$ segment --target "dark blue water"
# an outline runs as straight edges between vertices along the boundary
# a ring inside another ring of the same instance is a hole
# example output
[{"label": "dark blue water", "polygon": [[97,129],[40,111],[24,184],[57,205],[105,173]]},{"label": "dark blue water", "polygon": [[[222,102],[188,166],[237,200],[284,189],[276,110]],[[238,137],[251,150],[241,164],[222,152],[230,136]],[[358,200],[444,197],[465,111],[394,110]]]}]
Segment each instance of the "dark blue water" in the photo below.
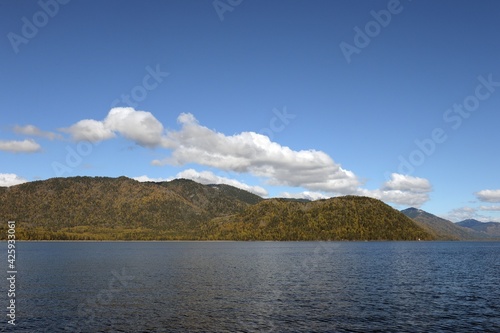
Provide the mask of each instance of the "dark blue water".
[{"label": "dark blue water", "polygon": [[[20,332],[500,332],[500,243],[477,242],[77,242],[31,242],[18,244],[17,307],[15,330],[8,326],[4,314],[0,330]],[[2,309],[6,308],[7,280],[1,279]],[[6,268],[6,243],[2,242],[2,260]]]}]

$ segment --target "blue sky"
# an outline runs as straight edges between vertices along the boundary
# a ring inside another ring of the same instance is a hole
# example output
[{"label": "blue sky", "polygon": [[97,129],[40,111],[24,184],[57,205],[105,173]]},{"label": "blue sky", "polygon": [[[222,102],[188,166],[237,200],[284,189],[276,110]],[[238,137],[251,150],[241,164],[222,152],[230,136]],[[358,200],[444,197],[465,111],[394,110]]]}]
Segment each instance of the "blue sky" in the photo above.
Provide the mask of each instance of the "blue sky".
[{"label": "blue sky", "polygon": [[0,1],[0,106],[0,186],[61,176],[125,176],[146,180],[165,180],[184,176],[204,183],[223,182],[236,185],[267,197],[283,196],[317,198],[350,194],[377,197],[399,209],[415,206],[455,221],[467,218],[500,221],[500,157],[498,153],[500,112],[500,3],[496,1],[252,1],[248,0],[182,1],[81,1],[74,0],[4,1]]}]

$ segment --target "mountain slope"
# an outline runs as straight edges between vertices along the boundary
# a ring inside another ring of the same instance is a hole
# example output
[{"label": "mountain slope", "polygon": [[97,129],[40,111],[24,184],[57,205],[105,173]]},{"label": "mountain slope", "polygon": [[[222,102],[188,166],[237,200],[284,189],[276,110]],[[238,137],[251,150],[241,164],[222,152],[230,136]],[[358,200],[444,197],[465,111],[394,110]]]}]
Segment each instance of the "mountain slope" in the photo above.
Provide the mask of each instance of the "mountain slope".
[{"label": "mountain slope", "polygon": [[261,202],[263,198],[257,195],[235,187],[229,185],[223,184],[210,184],[208,186],[213,188],[230,197],[235,198],[241,201],[251,205]]},{"label": "mountain slope", "polygon": [[[37,181],[0,189],[0,219],[16,221],[16,238],[21,239],[73,239],[122,240],[217,239],[252,240],[401,240],[432,239],[431,235],[410,219],[379,200],[363,197],[349,196],[309,202],[280,199],[265,200],[251,193],[226,185],[202,185],[191,180],[179,179],[168,182],[151,182],[143,183],[124,177],[115,178],[99,177],[75,177],[71,178],[55,178],[43,181]],[[1,237],[5,238],[6,222],[0,228]]]},{"label": "mountain slope", "polygon": [[278,199],[267,200],[259,203],[234,216],[215,219],[204,225],[204,237],[211,239],[230,239],[253,240],[260,239],[297,240],[430,240],[434,237],[401,213],[380,201],[372,198],[353,196],[347,196],[311,202],[303,202]]},{"label": "mountain slope", "polygon": [[467,240],[482,239],[483,237],[481,234],[457,225],[454,223],[419,209],[415,208],[409,208],[401,211],[404,214],[415,221],[424,228],[434,235],[437,239],[444,240]]},{"label": "mountain slope", "polygon": [[249,205],[257,203],[263,200],[261,197],[246,191],[227,185],[205,185],[186,179],[176,179],[168,182],[154,183],[161,186],[175,193],[197,207],[205,211],[209,217],[214,217],[224,215],[233,214],[240,211]]},{"label": "mountain slope", "polygon": [[183,180],[175,181],[171,184],[141,183],[125,177],[116,178],[96,177],[76,177],[72,178],[55,178],[44,181],[37,181],[5,188],[0,193],[0,218],[17,221],[20,228],[17,236],[29,239],[151,239],[196,239],[200,223],[214,217],[237,213],[247,207],[247,203],[227,195],[217,190],[191,181]]},{"label": "mountain slope", "polygon": [[500,222],[481,222],[477,220],[473,219],[470,219],[455,223],[462,227],[470,229],[483,234],[487,237],[500,237]]}]

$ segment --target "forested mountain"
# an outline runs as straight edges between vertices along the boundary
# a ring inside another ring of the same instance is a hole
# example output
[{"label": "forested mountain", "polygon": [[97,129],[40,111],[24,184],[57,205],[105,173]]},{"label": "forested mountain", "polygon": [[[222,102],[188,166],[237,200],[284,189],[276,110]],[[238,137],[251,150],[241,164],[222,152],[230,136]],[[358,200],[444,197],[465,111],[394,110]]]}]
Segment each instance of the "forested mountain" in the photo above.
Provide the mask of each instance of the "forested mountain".
[{"label": "forested mountain", "polygon": [[249,207],[242,212],[233,216],[217,218],[203,225],[203,237],[209,239],[267,240],[429,240],[435,238],[413,221],[384,203],[373,198],[354,196],[346,196],[309,202],[292,201],[283,199],[270,199]]},{"label": "forested mountain", "polygon": [[[95,177],[75,177],[71,178],[55,178],[43,181],[37,181],[0,189],[0,218],[4,221],[11,220],[16,221],[16,235],[18,239],[80,239],[165,240],[172,239],[281,240],[427,240],[435,237],[400,212],[378,200],[364,197],[348,196],[310,202],[280,199],[263,199],[251,193],[226,185],[202,185],[190,180],[179,179],[168,182],[143,183],[124,177],[117,178]],[[4,240],[7,223],[3,223],[0,230]]]},{"label": "forested mountain", "polygon": [[470,229],[480,233],[484,234],[485,237],[500,237],[500,222],[481,222],[477,220],[473,219],[469,219],[455,223],[462,227]]},{"label": "forested mountain", "polygon": [[401,212],[412,219],[436,237],[436,239],[443,240],[479,240],[484,239],[485,236],[470,229],[464,228],[452,222],[416,208],[409,208],[401,211]]},{"label": "forested mountain", "polygon": [[189,180],[177,180],[161,183],[143,183],[124,177],[117,178],[95,177],[75,177],[73,178],[58,178],[27,183],[2,189],[0,193],[0,215],[3,220],[14,220],[19,223],[18,237],[30,239],[184,239],[196,239],[199,224],[214,217],[238,213],[250,204],[245,201],[259,200],[263,199],[246,192],[241,201],[238,196],[234,196],[210,186],[205,186]]}]

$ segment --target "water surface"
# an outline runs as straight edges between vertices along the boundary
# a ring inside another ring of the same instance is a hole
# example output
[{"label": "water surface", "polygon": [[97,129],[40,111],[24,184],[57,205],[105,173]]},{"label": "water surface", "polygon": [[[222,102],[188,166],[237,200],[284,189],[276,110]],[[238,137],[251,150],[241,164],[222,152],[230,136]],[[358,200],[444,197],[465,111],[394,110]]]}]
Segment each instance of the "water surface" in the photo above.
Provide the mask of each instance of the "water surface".
[{"label": "water surface", "polygon": [[[16,332],[478,332],[500,332],[500,243],[486,242],[24,242],[18,243],[17,320]],[[1,293],[6,294],[7,283],[1,283]],[[10,330],[4,319],[1,330]],[[2,309],[7,304],[2,296]]]}]

